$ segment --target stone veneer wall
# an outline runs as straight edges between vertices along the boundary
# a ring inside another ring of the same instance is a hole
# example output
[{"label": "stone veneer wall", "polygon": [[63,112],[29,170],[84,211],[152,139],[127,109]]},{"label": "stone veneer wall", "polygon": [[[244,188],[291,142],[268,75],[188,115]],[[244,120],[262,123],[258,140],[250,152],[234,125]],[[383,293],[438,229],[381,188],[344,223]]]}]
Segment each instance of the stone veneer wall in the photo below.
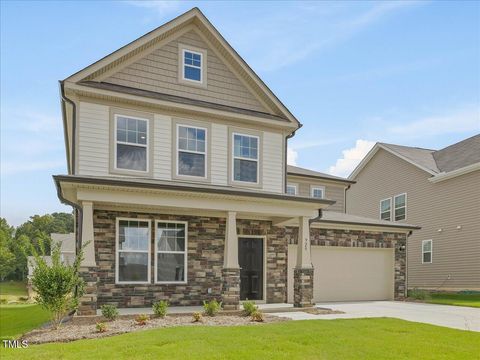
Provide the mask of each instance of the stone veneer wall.
[{"label": "stone veneer wall", "polygon": [[[310,237],[311,245],[326,246],[355,247],[395,248],[395,258],[394,293],[395,299],[400,300],[406,298],[406,250],[400,250],[400,247],[406,248],[406,233],[379,232],[352,230],[330,229],[311,228],[310,233]],[[289,244],[297,244],[298,232],[298,228],[290,227],[286,229],[286,237]]]},{"label": "stone veneer wall", "polygon": [[[173,305],[201,305],[203,301],[214,298],[218,300],[222,299],[222,278],[225,231],[226,227],[225,218],[221,218],[156,214],[102,210],[96,209],[94,213],[94,229],[98,284],[98,308],[104,304],[114,304],[120,307],[149,307],[154,301],[166,299]],[[152,220],[152,245],[151,284],[115,284],[115,241],[116,217],[148,219]],[[154,239],[155,233],[153,220],[175,220],[188,222],[188,257],[187,284],[154,284],[153,264],[154,260]],[[282,303],[286,301],[287,277],[287,250],[288,246],[284,228],[273,227],[269,221],[237,220],[237,228],[238,236],[247,235],[259,235],[266,236],[267,262],[267,303]],[[210,287],[212,293],[207,293]]]}]

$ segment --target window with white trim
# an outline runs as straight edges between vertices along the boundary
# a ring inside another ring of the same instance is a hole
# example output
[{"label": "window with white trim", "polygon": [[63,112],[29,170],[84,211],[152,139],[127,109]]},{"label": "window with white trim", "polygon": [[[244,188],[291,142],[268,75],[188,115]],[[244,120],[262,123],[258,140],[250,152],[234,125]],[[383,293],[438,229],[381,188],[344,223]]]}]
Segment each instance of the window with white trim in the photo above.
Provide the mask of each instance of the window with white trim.
[{"label": "window with white trim", "polygon": [[404,193],[405,194],[396,195],[394,198],[394,217],[395,221],[399,221],[407,219],[406,218],[406,194]]},{"label": "window with white trim", "polygon": [[177,130],[177,175],[193,176],[206,178],[206,129],[192,126],[178,125]]},{"label": "window with white trim", "polygon": [[325,195],[325,188],[323,187],[312,187],[311,190],[311,197],[316,198],[318,198],[323,199]]},{"label": "window with white trim", "polygon": [[144,172],[148,172],[148,120],[144,119],[121,115],[115,115],[115,168],[117,169],[139,171]]},{"label": "window with white trim", "polygon": [[391,210],[392,200],[393,199],[389,198],[380,201],[380,219],[382,220],[391,221]]},{"label": "window with white trim", "polygon": [[197,52],[191,50],[183,49],[182,53],[183,55],[183,73],[182,75],[184,80],[192,81],[201,83],[203,82],[202,75],[202,68],[203,60],[202,62],[203,53]]},{"label": "window with white trim", "polygon": [[259,137],[255,136],[233,133],[233,180],[235,181],[253,183],[258,183],[258,174],[259,160],[258,153]]},{"label": "window with white trim", "polygon": [[297,189],[296,185],[288,184],[287,185],[286,193],[289,195],[296,195],[297,191]]},{"label": "window with white trim", "polygon": [[117,255],[116,278],[118,283],[146,283],[150,282],[150,220],[124,219],[117,219]]},{"label": "window with white trim", "polygon": [[186,278],[187,260],[187,230],[188,226],[186,222],[160,221],[156,221],[156,248],[155,267],[156,271],[155,278],[157,283],[184,283],[188,280]]},{"label": "window with white trim", "polygon": [[432,263],[432,255],[433,249],[432,245],[432,240],[423,240],[422,243],[422,263]]}]

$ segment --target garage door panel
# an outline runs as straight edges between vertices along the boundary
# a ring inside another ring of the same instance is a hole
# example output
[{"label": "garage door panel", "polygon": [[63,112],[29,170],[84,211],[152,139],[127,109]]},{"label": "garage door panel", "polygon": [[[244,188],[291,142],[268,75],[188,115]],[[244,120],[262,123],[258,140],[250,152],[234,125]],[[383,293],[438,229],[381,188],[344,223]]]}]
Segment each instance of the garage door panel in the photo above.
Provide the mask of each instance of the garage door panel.
[{"label": "garage door panel", "polygon": [[[312,261],[314,268],[314,302],[335,301],[376,300],[388,300],[393,299],[394,289],[394,256],[393,249],[332,247],[312,246]],[[290,244],[288,254],[288,301],[293,303],[293,271],[296,261],[296,246]]]}]

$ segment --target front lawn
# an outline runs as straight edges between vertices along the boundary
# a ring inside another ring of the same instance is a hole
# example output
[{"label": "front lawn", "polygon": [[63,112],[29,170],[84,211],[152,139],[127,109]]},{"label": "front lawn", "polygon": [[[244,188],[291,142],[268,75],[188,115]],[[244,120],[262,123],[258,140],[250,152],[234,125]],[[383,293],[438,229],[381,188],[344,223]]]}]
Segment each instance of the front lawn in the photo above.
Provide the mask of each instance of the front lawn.
[{"label": "front lawn", "polygon": [[0,299],[5,299],[8,301],[18,301],[18,297],[26,297],[28,296],[25,282],[17,281],[6,281],[4,282],[0,282]]},{"label": "front lawn", "polygon": [[15,349],[1,350],[2,359],[123,359],[182,359],[186,358],[205,359],[446,359],[472,359],[479,355],[480,333],[464,331],[388,318],[364,319],[301,321],[280,322],[275,324],[226,327],[208,326],[193,326],[169,328],[141,331],[107,338],[30,346],[25,349]]},{"label": "front lawn", "polygon": [[0,305],[0,339],[16,339],[24,333],[38,327],[49,320],[49,313],[38,305],[32,304],[17,304],[13,305]]},{"label": "front lawn", "polygon": [[475,307],[480,307],[480,294],[478,293],[471,294],[459,293],[431,293],[430,296],[431,298],[426,300],[427,303],[439,304],[460,306]]}]

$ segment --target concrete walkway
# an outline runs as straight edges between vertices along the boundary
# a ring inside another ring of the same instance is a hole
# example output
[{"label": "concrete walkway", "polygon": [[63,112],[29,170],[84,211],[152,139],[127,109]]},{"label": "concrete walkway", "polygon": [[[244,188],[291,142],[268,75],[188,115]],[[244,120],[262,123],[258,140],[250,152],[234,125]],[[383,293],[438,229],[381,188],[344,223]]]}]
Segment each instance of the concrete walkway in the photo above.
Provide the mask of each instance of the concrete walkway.
[{"label": "concrete walkway", "polygon": [[285,317],[295,320],[318,320],[341,319],[376,317],[389,317],[447,327],[457,329],[475,331],[480,332],[480,308],[464,307],[418,303],[387,301],[366,301],[362,302],[334,303],[317,303],[316,307],[328,308],[344,312],[344,314],[314,315],[303,312],[295,312],[271,313],[274,315]]}]

